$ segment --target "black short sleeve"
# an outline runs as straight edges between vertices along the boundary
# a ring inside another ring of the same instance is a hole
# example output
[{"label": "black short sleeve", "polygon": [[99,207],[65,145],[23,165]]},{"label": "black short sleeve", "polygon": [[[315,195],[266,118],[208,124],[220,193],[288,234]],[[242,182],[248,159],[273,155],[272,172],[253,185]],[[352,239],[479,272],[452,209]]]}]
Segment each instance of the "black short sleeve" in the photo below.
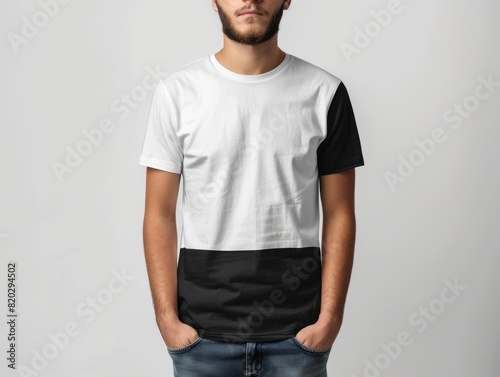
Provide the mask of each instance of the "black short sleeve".
[{"label": "black short sleeve", "polygon": [[327,115],[327,135],[320,143],[317,149],[317,154],[318,174],[323,175],[335,173],[352,168],[364,165],[364,161],[360,141],[353,109],[345,85],[341,82],[338,87],[329,107]]}]

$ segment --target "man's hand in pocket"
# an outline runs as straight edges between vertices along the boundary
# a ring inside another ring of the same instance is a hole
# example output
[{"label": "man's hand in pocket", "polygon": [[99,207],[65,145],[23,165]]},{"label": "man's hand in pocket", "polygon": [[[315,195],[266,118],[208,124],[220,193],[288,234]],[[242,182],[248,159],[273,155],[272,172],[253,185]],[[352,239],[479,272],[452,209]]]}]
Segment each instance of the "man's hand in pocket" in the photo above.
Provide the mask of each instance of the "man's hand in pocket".
[{"label": "man's hand in pocket", "polygon": [[192,327],[180,321],[176,315],[173,315],[168,317],[157,317],[157,324],[158,326],[164,341],[168,348],[182,348],[192,343],[199,338],[198,332]]},{"label": "man's hand in pocket", "polygon": [[331,348],[340,330],[342,322],[342,316],[327,316],[321,317],[321,315],[317,322],[303,328],[296,334],[295,338],[306,347],[316,350],[325,350]]}]

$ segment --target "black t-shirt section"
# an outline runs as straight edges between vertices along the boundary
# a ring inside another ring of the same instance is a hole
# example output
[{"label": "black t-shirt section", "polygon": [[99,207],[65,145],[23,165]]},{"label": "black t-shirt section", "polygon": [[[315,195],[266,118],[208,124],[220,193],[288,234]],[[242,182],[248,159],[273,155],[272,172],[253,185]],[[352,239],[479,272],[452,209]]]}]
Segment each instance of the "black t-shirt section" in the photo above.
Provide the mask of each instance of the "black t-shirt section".
[{"label": "black t-shirt section", "polygon": [[338,87],[330,105],[327,116],[327,134],[325,138],[319,145],[317,151],[317,157],[318,171],[319,175],[323,175],[335,173],[359,166],[363,166],[364,162],[359,135],[353,110],[345,85],[341,82]]},{"label": "black t-shirt section", "polygon": [[277,341],[293,337],[299,330],[316,322],[319,317],[321,304],[322,265],[320,247],[283,248],[252,250],[212,250],[196,249],[181,247],[177,271],[178,275],[178,314],[180,321],[195,328],[201,337],[217,341],[246,342]]}]

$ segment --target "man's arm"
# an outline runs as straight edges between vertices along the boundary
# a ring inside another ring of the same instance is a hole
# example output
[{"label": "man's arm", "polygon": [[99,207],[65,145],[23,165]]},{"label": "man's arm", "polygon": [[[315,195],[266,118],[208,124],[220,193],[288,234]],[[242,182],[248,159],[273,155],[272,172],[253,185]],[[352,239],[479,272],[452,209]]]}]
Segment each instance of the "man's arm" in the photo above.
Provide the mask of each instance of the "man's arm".
[{"label": "man's arm", "polygon": [[356,227],[354,198],[355,180],[355,169],[351,168],[342,172],[320,176],[320,189],[323,213],[322,256],[322,287],[320,319],[330,322],[341,322],[343,317],[344,309],[353,263]]},{"label": "man's arm", "polygon": [[195,329],[179,321],[177,307],[177,248],[176,207],[181,175],[169,172],[147,167],[146,178],[146,193],[143,232],[144,250],[148,276],[154,307],[157,325],[167,346],[174,348],[180,348],[192,342],[198,338],[198,334]]},{"label": "man's arm", "polygon": [[340,330],[343,318],[343,314],[353,262],[355,234],[354,195],[355,171],[353,168],[337,173],[320,175],[320,190],[323,212],[322,259],[322,285],[320,314],[317,322],[302,329],[295,335],[298,341],[313,349],[320,350],[331,348]]}]

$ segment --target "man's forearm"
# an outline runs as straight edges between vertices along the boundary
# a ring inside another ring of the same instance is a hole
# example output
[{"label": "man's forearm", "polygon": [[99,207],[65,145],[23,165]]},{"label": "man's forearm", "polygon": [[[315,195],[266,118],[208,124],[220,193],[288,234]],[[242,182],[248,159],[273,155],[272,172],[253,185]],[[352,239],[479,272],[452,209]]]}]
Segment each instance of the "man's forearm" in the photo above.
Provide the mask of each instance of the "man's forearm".
[{"label": "man's forearm", "polygon": [[155,313],[157,318],[178,318],[177,303],[177,234],[175,216],[167,217],[157,214],[148,214],[146,210],[144,218],[143,236],[144,242],[144,248],[148,277],[153,300]]},{"label": "man's forearm", "polygon": [[354,214],[348,213],[338,213],[324,219],[323,225],[322,248],[322,283],[321,306],[320,318],[328,320],[333,318],[338,319],[343,317],[344,308],[353,265],[356,224]]}]

